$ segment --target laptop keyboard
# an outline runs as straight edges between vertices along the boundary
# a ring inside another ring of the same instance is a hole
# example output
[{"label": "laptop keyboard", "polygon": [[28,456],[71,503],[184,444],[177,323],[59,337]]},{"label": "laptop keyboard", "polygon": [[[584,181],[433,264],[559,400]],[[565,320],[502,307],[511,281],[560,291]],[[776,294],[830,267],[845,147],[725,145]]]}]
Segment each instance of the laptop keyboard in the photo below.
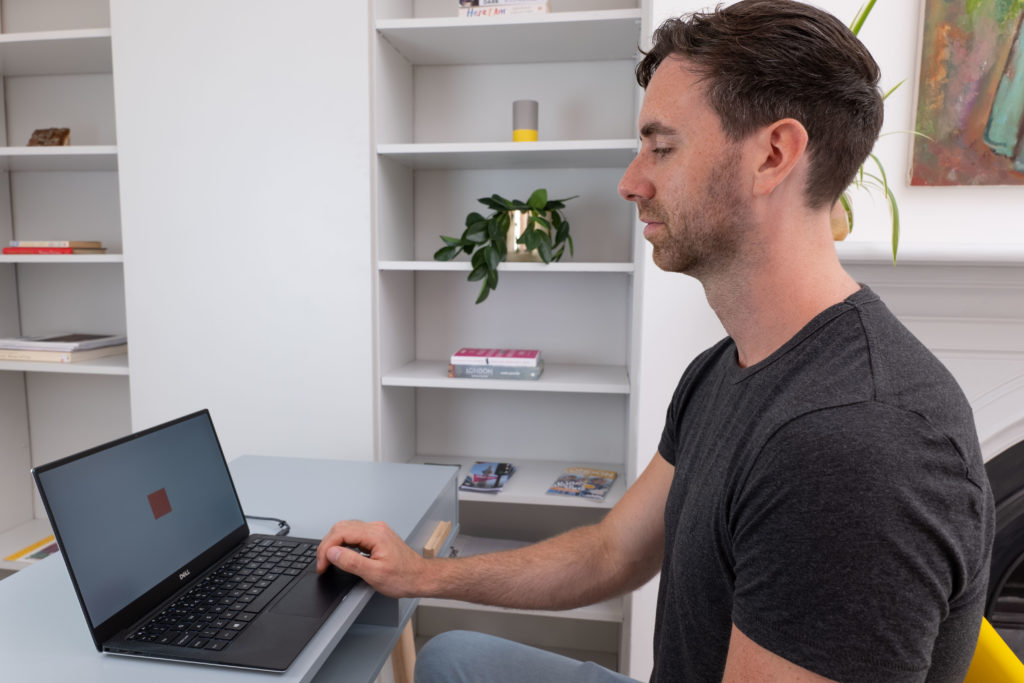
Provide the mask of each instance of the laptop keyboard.
[{"label": "laptop keyboard", "polygon": [[271,601],[315,559],[316,547],[308,543],[268,539],[251,539],[226,562],[142,626],[129,635],[129,640],[216,651],[225,649]]}]

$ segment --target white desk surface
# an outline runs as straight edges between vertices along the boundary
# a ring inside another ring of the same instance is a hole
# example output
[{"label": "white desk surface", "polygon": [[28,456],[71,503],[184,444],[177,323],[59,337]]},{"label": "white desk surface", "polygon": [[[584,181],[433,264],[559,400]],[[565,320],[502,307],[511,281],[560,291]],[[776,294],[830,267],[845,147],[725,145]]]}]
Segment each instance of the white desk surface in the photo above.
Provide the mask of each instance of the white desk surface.
[{"label": "white desk surface", "polygon": [[[286,672],[272,673],[100,654],[94,647],[63,560],[56,554],[0,582],[0,667],[5,681],[48,681],[159,682],[262,680],[277,683],[320,681],[363,683],[374,679],[416,603],[402,600],[401,621],[397,628],[353,623],[374,592],[364,583],[356,586]],[[254,456],[244,456],[229,464],[245,513],[287,519],[293,536],[321,538],[337,519],[352,518],[386,521],[402,538],[408,538],[428,508],[453,476],[449,468],[381,463]]]}]

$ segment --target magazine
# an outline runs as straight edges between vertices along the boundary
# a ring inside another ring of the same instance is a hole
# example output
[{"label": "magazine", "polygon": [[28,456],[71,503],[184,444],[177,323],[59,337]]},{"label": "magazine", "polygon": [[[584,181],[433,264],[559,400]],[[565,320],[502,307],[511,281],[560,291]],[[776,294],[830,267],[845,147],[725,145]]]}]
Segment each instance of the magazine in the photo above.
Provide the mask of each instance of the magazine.
[{"label": "magazine", "polygon": [[492,493],[498,493],[516,470],[515,466],[509,463],[485,462],[479,461],[471,466],[470,471],[460,486],[460,490],[465,491]]},{"label": "magazine", "polygon": [[558,477],[548,490],[549,494],[576,496],[596,500],[603,500],[612,486],[617,475],[615,471],[597,469],[586,467],[570,467]]},{"label": "magazine", "polygon": [[73,352],[124,344],[128,341],[125,335],[70,333],[63,333],[54,335],[32,336],[0,339],[0,348],[4,349]]}]

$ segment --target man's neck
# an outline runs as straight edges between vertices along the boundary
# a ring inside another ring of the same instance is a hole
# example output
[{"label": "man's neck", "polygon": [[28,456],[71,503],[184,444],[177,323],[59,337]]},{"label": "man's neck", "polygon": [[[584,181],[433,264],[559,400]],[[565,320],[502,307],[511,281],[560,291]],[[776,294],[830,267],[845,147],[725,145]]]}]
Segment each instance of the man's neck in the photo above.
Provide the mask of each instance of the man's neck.
[{"label": "man's neck", "polygon": [[740,367],[748,367],[764,360],[788,341],[821,312],[845,299],[858,290],[859,286],[843,269],[830,242],[785,247],[778,244],[758,249],[756,253],[737,260],[730,272],[702,279],[708,301],[737,347]]}]

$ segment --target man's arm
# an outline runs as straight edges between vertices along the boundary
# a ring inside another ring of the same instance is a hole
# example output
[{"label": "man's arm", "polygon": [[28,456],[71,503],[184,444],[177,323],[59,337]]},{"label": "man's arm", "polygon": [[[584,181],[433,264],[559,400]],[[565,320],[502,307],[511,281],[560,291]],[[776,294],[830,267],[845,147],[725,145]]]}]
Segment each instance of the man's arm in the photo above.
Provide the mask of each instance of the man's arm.
[{"label": "man's arm", "polygon": [[789,683],[829,683],[833,679],[828,679],[797,665],[762,647],[749,638],[733,624],[725,669],[722,683],[744,683],[757,680],[767,683],[774,681]]},{"label": "man's arm", "polygon": [[[639,478],[600,523],[578,528],[521,549],[455,559],[424,559],[384,524],[346,521],[335,524],[317,549],[317,569],[322,572],[331,564],[360,576],[378,591],[393,597],[439,597],[523,609],[569,609],[599,601],[641,586],[658,572],[662,561],[664,538],[664,509],[674,468],[657,453]],[[370,552],[369,558],[340,546],[356,545]]]}]

